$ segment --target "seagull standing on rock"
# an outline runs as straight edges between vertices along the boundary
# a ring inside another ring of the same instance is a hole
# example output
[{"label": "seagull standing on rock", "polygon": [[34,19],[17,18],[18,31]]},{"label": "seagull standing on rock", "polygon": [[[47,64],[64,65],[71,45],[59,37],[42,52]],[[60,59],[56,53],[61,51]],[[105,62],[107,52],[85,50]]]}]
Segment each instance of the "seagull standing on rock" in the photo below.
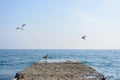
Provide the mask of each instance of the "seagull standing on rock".
[{"label": "seagull standing on rock", "polygon": [[48,54],[43,57],[42,58],[46,59],[46,62],[48,58]]}]

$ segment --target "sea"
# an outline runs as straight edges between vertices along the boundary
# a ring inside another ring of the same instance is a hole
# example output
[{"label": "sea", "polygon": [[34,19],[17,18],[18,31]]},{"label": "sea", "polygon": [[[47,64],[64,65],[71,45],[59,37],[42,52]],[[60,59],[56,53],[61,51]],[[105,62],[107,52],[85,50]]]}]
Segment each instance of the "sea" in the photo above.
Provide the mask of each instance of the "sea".
[{"label": "sea", "polygon": [[43,58],[41,58],[47,54],[48,54],[48,62],[59,62],[71,60],[72,61],[78,61],[82,62],[87,65],[92,67],[98,71],[99,72],[103,74],[111,80],[120,80],[120,50],[110,50],[90,49],[0,49],[0,80],[12,80],[13,77],[14,79],[15,74],[20,71],[23,70],[31,65],[36,62],[43,61]]}]

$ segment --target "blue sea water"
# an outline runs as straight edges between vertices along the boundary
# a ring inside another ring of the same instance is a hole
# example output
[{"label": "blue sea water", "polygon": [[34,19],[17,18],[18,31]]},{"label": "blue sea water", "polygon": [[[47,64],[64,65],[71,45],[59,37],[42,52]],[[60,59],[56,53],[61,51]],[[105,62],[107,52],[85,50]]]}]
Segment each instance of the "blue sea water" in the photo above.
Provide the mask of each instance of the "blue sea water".
[{"label": "blue sea water", "polygon": [[111,80],[120,80],[120,50],[95,50],[77,49],[73,50],[65,49],[55,49],[51,50],[47,49],[0,49],[0,80],[10,80],[15,76],[16,72],[20,71],[26,68],[32,64],[36,62],[44,60],[42,58],[42,57],[47,54],[49,55],[49,60],[47,61],[62,61],[66,60],[81,61],[85,64],[90,66],[94,68],[98,71],[106,76]]}]

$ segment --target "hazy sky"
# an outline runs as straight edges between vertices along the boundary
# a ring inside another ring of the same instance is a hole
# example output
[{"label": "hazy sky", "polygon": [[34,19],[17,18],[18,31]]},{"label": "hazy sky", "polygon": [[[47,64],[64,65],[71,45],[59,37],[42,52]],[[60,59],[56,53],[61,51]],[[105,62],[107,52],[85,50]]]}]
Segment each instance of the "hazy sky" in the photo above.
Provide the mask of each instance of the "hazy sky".
[{"label": "hazy sky", "polygon": [[[120,0],[0,0],[0,49],[120,49]],[[16,27],[20,27],[20,26],[25,23],[26,24],[25,29],[21,31],[22,30],[16,30]],[[86,40],[82,40],[80,36],[87,35],[87,39]]]}]

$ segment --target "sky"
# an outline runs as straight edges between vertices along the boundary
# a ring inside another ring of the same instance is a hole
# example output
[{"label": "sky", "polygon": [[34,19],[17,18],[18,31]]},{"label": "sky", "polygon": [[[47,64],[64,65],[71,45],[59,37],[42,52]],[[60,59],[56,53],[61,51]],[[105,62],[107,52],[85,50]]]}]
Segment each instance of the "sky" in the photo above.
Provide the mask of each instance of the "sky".
[{"label": "sky", "polygon": [[[120,49],[120,0],[0,0],[0,49]],[[24,30],[16,30],[16,27],[21,27],[22,23],[27,25],[24,27]],[[86,40],[80,39],[83,35],[87,36]]]}]

